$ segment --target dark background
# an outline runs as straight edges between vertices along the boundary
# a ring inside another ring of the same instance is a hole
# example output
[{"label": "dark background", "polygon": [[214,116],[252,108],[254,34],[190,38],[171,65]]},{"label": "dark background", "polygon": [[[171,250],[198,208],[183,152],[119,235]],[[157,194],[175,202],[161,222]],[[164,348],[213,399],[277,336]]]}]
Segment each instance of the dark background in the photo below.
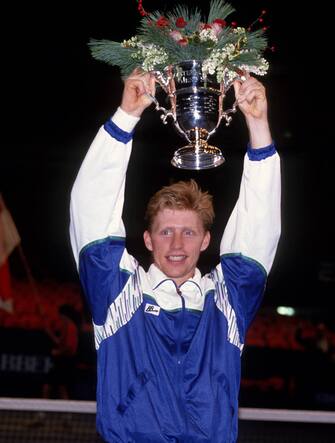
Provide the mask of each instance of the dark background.
[{"label": "dark background", "polygon": [[[0,189],[12,214],[22,239],[22,246],[36,280],[78,281],[70,249],[68,231],[70,190],[81,162],[98,128],[117,109],[122,93],[122,83],[118,69],[93,60],[86,45],[90,38],[105,38],[119,41],[133,36],[140,19],[135,0],[71,3],[14,4],[2,18],[10,26],[2,41],[3,101],[3,122],[0,164]],[[282,158],[283,182],[283,229],[278,251],[268,286],[265,304],[285,304],[322,310],[331,315],[335,297],[334,208],[334,152],[332,144],[334,124],[333,100],[333,77],[330,65],[332,46],[332,25],[329,11],[323,1],[318,8],[307,9],[302,3],[295,7],[292,1],[257,0],[249,2],[235,0],[230,2],[238,11],[229,17],[245,27],[259,16],[261,10],[266,8],[265,22],[268,27],[269,46],[276,46],[276,52],[267,51],[266,56],[270,63],[270,72],[262,80],[266,86],[269,100],[269,116],[273,135]],[[175,132],[171,123],[163,126],[157,112],[151,107],[145,113],[136,131],[134,147],[128,174],[125,214],[129,249],[139,260],[149,261],[142,244],[143,216],[146,202],[152,193],[172,180],[194,178],[215,197],[216,218],[212,245],[201,261],[201,268],[206,271],[217,255],[221,233],[237,198],[247,135],[243,119],[240,114],[235,115],[231,126],[227,128],[222,124],[210,141],[224,150],[226,163],[218,169],[207,171],[182,171],[169,166],[173,151],[184,144],[184,140]],[[177,1],[144,1],[143,6],[149,11],[173,6]],[[208,2],[183,2],[201,6],[206,10]],[[17,264],[13,263],[14,272],[20,272]]]}]

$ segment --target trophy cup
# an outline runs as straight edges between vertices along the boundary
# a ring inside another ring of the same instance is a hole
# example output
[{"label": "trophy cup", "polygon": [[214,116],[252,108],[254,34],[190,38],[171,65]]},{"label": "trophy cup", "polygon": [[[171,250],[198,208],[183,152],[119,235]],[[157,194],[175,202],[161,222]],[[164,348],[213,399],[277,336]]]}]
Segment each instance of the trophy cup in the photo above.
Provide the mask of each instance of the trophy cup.
[{"label": "trophy cup", "polygon": [[151,97],[156,106],[156,110],[164,112],[161,116],[163,123],[167,125],[167,118],[171,117],[178,132],[186,138],[188,144],[176,150],[171,162],[173,166],[183,169],[199,170],[213,168],[222,164],[225,160],[219,148],[208,144],[208,139],[216,131],[223,118],[228,126],[232,118],[230,114],[236,112],[236,102],[231,109],[223,110],[224,97],[231,84],[228,80],[218,83],[214,75],[204,75],[202,69],[202,61],[190,60],[166,67],[163,71],[153,71],[156,80],[168,96],[171,108],[168,110],[160,105],[156,97]]}]

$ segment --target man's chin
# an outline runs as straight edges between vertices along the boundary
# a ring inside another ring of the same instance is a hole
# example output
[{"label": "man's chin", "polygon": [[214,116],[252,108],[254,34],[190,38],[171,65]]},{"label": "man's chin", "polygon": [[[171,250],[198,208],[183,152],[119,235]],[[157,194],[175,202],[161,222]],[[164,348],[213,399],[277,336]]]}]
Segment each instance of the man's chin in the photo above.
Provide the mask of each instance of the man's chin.
[{"label": "man's chin", "polygon": [[176,265],[169,265],[162,269],[163,273],[168,277],[172,279],[187,279],[194,275],[194,270],[193,273],[189,270],[184,267]]}]

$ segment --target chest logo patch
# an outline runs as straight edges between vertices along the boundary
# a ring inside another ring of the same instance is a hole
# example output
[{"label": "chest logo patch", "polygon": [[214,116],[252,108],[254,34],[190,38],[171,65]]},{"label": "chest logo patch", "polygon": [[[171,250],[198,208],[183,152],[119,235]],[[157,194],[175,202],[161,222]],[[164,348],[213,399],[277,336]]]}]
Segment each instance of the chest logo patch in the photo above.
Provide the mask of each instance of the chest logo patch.
[{"label": "chest logo patch", "polygon": [[147,303],[146,303],[144,311],[146,312],[144,313],[151,314],[157,316],[159,316],[160,312],[160,308],[159,306]]}]

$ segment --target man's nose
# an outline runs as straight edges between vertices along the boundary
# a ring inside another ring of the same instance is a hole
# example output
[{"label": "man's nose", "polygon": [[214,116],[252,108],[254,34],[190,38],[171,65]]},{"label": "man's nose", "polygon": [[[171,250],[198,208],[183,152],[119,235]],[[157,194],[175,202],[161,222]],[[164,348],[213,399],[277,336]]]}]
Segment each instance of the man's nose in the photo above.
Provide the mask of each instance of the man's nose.
[{"label": "man's nose", "polygon": [[181,249],[183,247],[183,243],[182,234],[180,233],[174,233],[172,240],[172,244],[171,245],[173,249]]}]

